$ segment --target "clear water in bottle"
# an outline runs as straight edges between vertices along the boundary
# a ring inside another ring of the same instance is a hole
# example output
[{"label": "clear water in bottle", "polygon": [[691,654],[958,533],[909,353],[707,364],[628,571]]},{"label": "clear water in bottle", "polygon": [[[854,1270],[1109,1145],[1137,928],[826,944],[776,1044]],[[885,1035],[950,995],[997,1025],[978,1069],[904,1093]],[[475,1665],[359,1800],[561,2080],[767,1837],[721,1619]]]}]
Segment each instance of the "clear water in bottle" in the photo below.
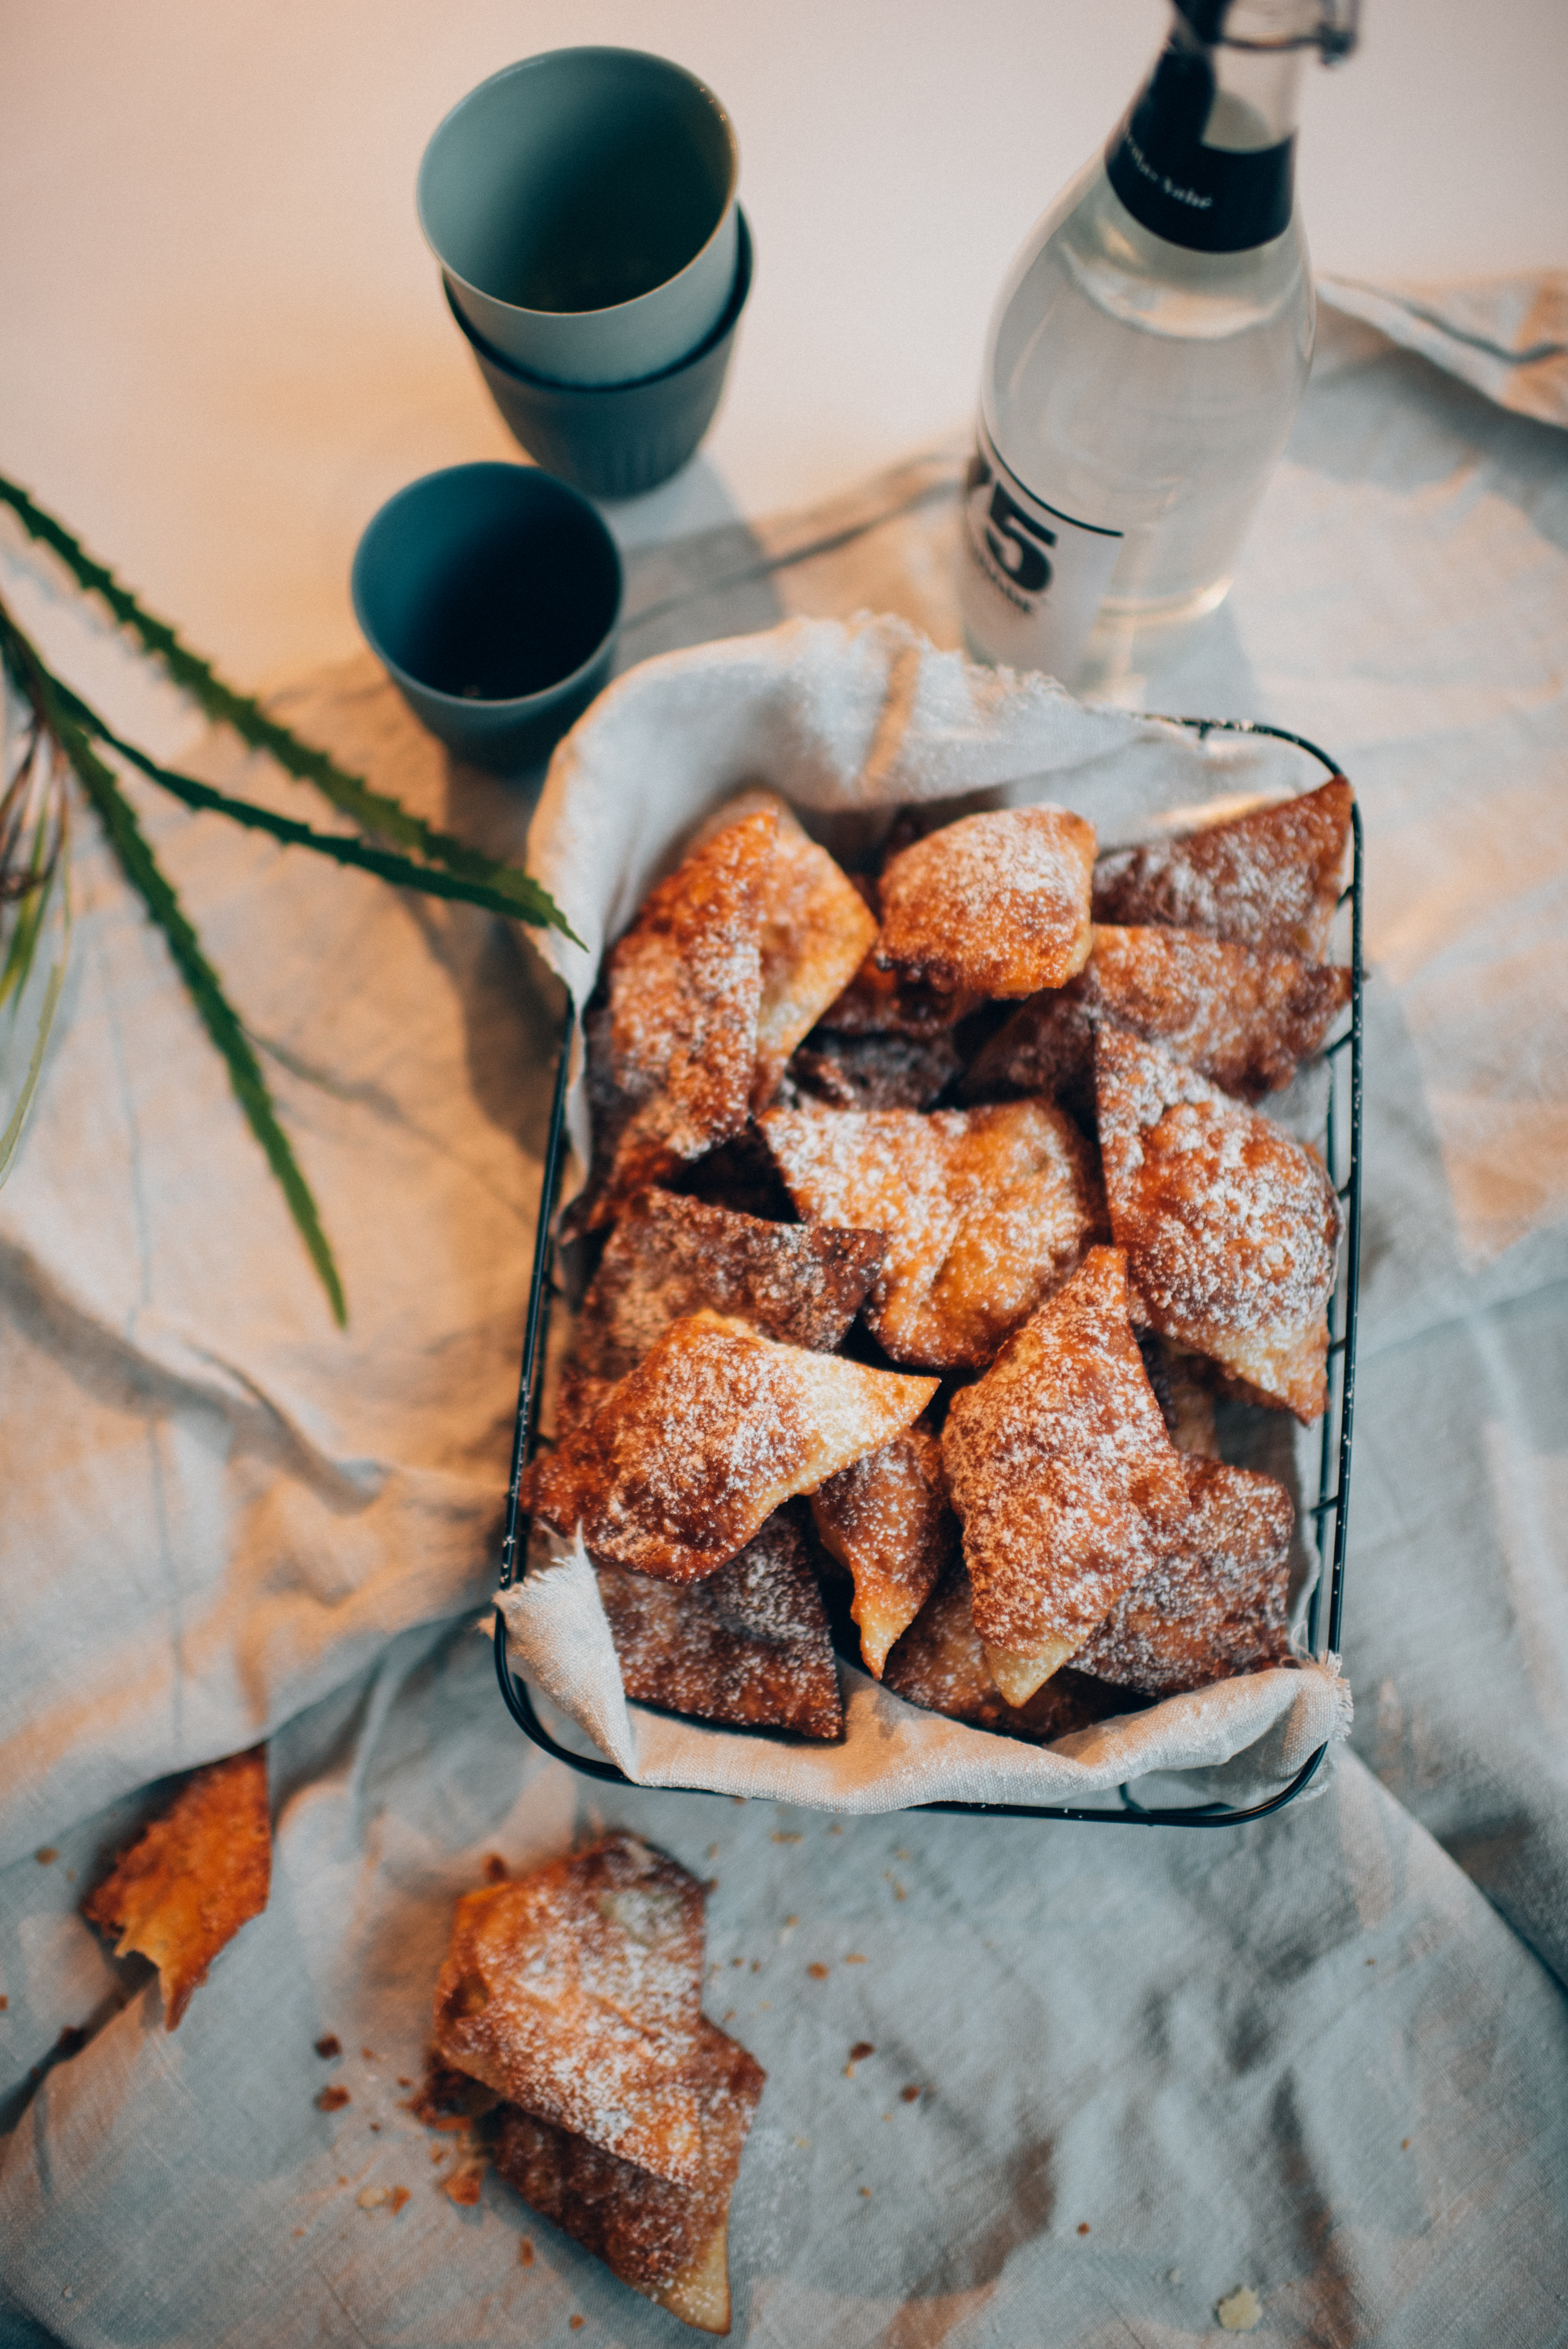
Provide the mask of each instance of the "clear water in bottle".
[{"label": "clear water in bottle", "polygon": [[[1297,36],[1233,51],[1200,39],[1180,12],[1171,43],[1112,144],[1057,199],[1020,254],[995,305],[982,380],[978,444],[968,488],[961,592],[971,647],[983,657],[1079,681],[1096,643],[1119,643],[1202,616],[1224,597],[1247,527],[1289,431],[1310,367],[1315,310],[1305,240],[1290,198]],[[1279,0],[1235,0],[1224,22],[1267,5],[1279,32]]]}]

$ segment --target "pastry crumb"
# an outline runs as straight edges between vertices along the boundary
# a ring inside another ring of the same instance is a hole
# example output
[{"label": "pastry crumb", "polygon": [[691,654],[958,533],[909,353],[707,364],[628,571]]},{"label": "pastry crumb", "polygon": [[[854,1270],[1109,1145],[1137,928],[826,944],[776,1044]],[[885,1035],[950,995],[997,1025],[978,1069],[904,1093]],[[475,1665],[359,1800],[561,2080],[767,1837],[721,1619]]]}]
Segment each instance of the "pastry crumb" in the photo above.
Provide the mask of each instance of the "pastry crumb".
[{"label": "pastry crumb", "polygon": [[519,2264],[526,2268],[533,2265],[535,2255],[533,2246],[530,2239],[524,2237],[520,2240],[518,2253]]},{"label": "pastry crumb", "polygon": [[843,1962],[847,1964],[865,1964],[870,1961],[861,1953],[850,1952],[845,1954]]},{"label": "pastry crumb", "polygon": [[871,2043],[862,2040],[855,2042],[849,2053],[849,2060],[852,2063],[856,2063],[874,2055],[876,2047]]},{"label": "pastry crumb", "polygon": [[809,1977],[813,1980],[824,1981],[829,1978],[830,1970],[828,1966],[820,1962],[812,1962],[806,1968]]},{"label": "pastry crumb", "polygon": [[332,2060],[341,2056],[342,2051],[341,2042],[335,2034],[328,2033],[314,2042],[315,2053],[323,2060]]},{"label": "pastry crumb", "polygon": [[911,2083],[901,2091],[901,2101],[909,2104],[916,2102],[921,2095],[920,2085]]},{"label": "pastry crumb", "polygon": [[1262,2306],[1255,2293],[1250,2287],[1243,2286],[1217,2305],[1215,2313],[1221,2326],[1227,2331],[1245,2332],[1253,2330],[1261,2321],[1263,2313]]},{"label": "pastry crumb", "polygon": [[1089,2222],[1078,2222],[1077,2232],[1080,2237],[1088,2235],[1091,2230]]},{"label": "pastry crumb", "polygon": [[804,1838],[799,1832],[789,1831],[774,1831],[770,1839],[777,1844],[785,1845],[799,1844]]},{"label": "pastry crumb", "polygon": [[46,1845],[37,1848],[35,1856],[37,1863],[43,1866],[52,1865],[58,1857],[57,1847]]},{"label": "pastry crumb", "polygon": [[349,2104],[351,2100],[348,2091],[341,2085],[334,2085],[321,2090],[314,2100],[318,2108],[328,2113],[338,2110]]}]

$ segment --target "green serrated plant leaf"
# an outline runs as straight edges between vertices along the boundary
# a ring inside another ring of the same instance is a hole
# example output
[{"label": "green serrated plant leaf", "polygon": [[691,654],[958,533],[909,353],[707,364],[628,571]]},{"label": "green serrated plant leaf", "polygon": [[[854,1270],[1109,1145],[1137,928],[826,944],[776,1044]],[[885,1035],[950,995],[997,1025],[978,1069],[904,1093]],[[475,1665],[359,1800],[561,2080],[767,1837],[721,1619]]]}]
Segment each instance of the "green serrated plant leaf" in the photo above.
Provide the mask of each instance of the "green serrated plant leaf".
[{"label": "green serrated plant leaf", "polygon": [[502,909],[531,926],[555,927],[577,943],[563,916],[546,892],[521,868],[493,859],[428,824],[392,796],[378,792],[269,715],[257,700],[229,687],[204,658],[185,647],[171,626],[146,610],[108,567],[90,556],[66,526],[38,506],[20,486],[0,474],[0,502],[12,509],[29,535],[54,550],[83,587],[100,597],[121,624],[129,627],[171,678],[211,716],[273,757],[289,774],[312,784],[352,821],[465,879],[480,884],[507,901]]},{"label": "green serrated plant leaf", "polygon": [[[304,847],[346,866],[365,870],[394,885],[436,897],[474,904],[510,918],[524,918],[517,898],[490,886],[371,845],[353,836],[325,833],[257,804],[231,796],[194,778],[165,767],[113,731],[80,698],[56,679],[55,690],[61,707],[88,736],[97,739],[190,808],[221,813],[242,825],[265,833],[287,845]],[[547,894],[531,883],[542,908],[533,918],[542,926],[556,912]]]},{"label": "green serrated plant leaf", "polygon": [[[0,634],[8,667],[18,669],[31,702],[64,752],[102,822],[120,867],[164,936],[200,1018],[225,1063],[232,1090],[277,1181],[340,1327],[346,1326],[346,1309],[341,1279],[312,1194],[278,1119],[261,1066],[188,917],[146,840],[134,811],[88,736],[64,707],[55,682],[2,606]],[[42,1062],[41,1046],[35,1052],[27,1098]]]}]

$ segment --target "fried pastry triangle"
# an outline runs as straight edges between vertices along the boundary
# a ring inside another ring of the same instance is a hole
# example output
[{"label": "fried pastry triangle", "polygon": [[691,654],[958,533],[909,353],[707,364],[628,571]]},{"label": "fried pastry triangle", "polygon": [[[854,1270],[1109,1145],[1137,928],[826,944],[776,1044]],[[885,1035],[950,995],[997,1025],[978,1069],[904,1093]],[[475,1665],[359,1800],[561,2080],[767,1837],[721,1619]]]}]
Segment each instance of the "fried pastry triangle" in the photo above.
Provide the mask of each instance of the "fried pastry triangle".
[{"label": "fried pastry triangle", "polygon": [[1336,777],[1310,793],[1265,806],[1236,819],[1148,844],[1103,854],[1094,870],[1093,913],[1095,922],[1119,925],[1161,924],[1320,962],[1326,949],[1350,827],[1354,792],[1344,777]]},{"label": "fried pastry triangle", "polygon": [[1062,984],[1081,968],[1089,950],[1089,900],[1096,844],[1093,826],[1065,809],[1043,805],[968,815],[924,837],[888,861],[878,891],[882,926],[876,951],[880,967],[929,985],[994,998],[1022,997]]},{"label": "fried pastry triangle", "polygon": [[1156,1045],[1103,1028],[1097,1036],[1097,1081],[1102,1159],[1113,1234],[1127,1254],[1136,1319],[1213,1360],[1267,1400],[1310,1423],[1326,1406],[1326,1302],[1334,1286],[1341,1219],[1332,1184],[1317,1154],[1254,1112],[1238,1104]]},{"label": "fried pastry triangle", "polygon": [[744,819],[710,838],[651,893],[606,961],[608,1014],[588,1028],[597,1171],[583,1225],[588,1229],[610,1220],[622,1198],[665,1176],[744,1128],[757,1055],[764,899],[775,853],[777,817],[769,807]]},{"label": "fried pastry triangle", "polygon": [[743,2147],[767,2076],[744,2048],[703,2017],[686,2078],[696,2104],[702,2149],[690,2183],[674,2184],[607,2152],[586,2138],[507,2104],[490,2124],[490,2158],[497,2171],[531,2207],[603,2261],[619,2279],[696,2329],[723,2336],[730,2328],[727,2246],[728,2210]]},{"label": "fried pastry triangle", "polygon": [[854,977],[876,940],[877,922],[861,895],[826,851],[813,843],[787,807],[778,802],[778,833],[774,856],[762,889],[761,988],[751,1107],[758,1112],[772,1099],[790,1054]]},{"label": "fried pastry triangle", "polygon": [[1103,1204],[1089,1155],[1070,1120],[1041,1102],[1027,1101],[923,1115],[913,1112],[774,1111],[761,1127],[799,1211],[809,1222],[853,1223],[885,1233],[888,1250],[864,1312],[869,1327],[892,1360],[942,1367],[983,1363],[1077,1261],[1088,1239],[1103,1226]]},{"label": "fried pastry triangle", "polygon": [[1215,1459],[1193,1459],[1185,1463],[1191,1508],[1177,1544],[1154,1569],[1128,1590],[1074,1659],[1075,1668],[1102,1681],[1163,1696],[1278,1664],[1289,1652],[1285,1609],[1295,1509],[1285,1488],[1269,1476],[1227,1466]]},{"label": "fried pastry triangle", "polygon": [[212,1961],[246,1921],[265,1909],[270,1886],[271,1838],[265,1746],[199,1768],[182,1785],[170,1806],[119,1859],[110,1874],[82,1903],[82,1915],[106,1933],[119,1934],[116,1957],[133,1951],[150,1959],[159,1970],[167,2032],[178,2027],[195,1988],[204,1982]]},{"label": "fried pastry triangle", "polygon": [[684,1868],[629,1834],[617,1834],[526,1877],[486,1887],[459,1899],[436,1992],[434,2045],[440,2059],[523,2109],[657,2177],[690,2189],[703,2170],[703,2115],[696,2077],[702,2048],[703,1892]]},{"label": "fried pastry triangle", "polygon": [[1175,928],[1096,926],[1090,960],[1067,990],[1036,996],[1019,1008],[977,1055],[965,1090],[979,1099],[1003,1092],[1057,1094],[1075,1106],[1092,1098],[1094,1029],[1106,1020],[1147,1040],[1156,1040],[1229,1092],[1252,1101],[1289,1082],[1299,1061],[1316,1050],[1350,996],[1351,972]]},{"label": "fried pastry triangle", "polygon": [[796,1502],[775,1512],[743,1550],[701,1584],[685,1588],[602,1562],[596,1570],[627,1697],[725,1724],[780,1727],[804,1736],[829,1740],[843,1733],[843,1708],[829,1625]]},{"label": "fried pastry triangle", "polygon": [[1126,1263],[1119,1250],[1096,1247],[1065,1286],[1011,1339],[985,1377],[953,1399],[943,1437],[944,1464],[954,1507],[964,1525],[964,1559],[974,1585],[974,1618],[993,1678],[1008,1702],[1021,1707],[1060,1663],[1077,1651],[1130,1585],[1158,1565],[1187,1509],[1186,1481],[1149,1382],[1128,1317]]},{"label": "fried pastry triangle", "polygon": [[1019,1707],[1004,1699],[987,1667],[985,1652],[974,1626],[972,1589],[968,1575],[956,1560],[889,1656],[883,1675],[886,1685],[907,1701],[977,1727],[1040,1744],[1051,1743],[1114,1713],[1136,1708],[1139,1702],[1070,1667],[1059,1670]]},{"label": "fried pastry triangle", "polygon": [[921,1422],[824,1483],[810,1501],[811,1515],[822,1543],[854,1578],[851,1617],[860,1630],[862,1659],[872,1676],[881,1679],[889,1650],[918,1614],[956,1548],[958,1528],[944,1495],[939,1439]]},{"label": "fried pastry triangle", "polygon": [[565,1535],[577,1528],[594,1557],[676,1582],[699,1581],[736,1556],[783,1500],[806,1492],[913,1423],[932,1398],[937,1381],[900,1375],[769,1340],[741,1320],[702,1310],[674,1322],[593,1414],[530,1467],[523,1486],[524,1506]]},{"label": "fried pastry triangle", "polygon": [[671,1321],[705,1308],[742,1319],[782,1342],[827,1352],[840,1345],[871,1287],[885,1247],[879,1233],[777,1224],[655,1189],[635,1195],[612,1232],[576,1320],[562,1423],[579,1421],[583,1381],[595,1382],[596,1399],[603,1400],[603,1381],[616,1381],[635,1367]]}]

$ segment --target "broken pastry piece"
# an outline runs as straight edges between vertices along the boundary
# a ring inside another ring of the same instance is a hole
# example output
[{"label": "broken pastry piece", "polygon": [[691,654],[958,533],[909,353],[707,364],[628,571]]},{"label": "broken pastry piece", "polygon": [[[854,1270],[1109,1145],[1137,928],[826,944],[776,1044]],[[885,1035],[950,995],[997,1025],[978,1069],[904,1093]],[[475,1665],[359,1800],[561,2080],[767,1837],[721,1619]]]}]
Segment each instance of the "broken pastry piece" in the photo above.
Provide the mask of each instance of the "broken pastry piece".
[{"label": "broken pastry piece", "polygon": [[607,1387],[634,1369],[670,1323],[704,1307],[740,1319],[784,1343],[827,1352],[839,1346],[864,1300],[884,1251],[878,1233],[776,1224],[656,1189],[634,1195],[610,1237],[577,1319],[560,1413],[562,1425],[575,1424],[603,1399]]},{"label": "broken pastry piece", "polygon": [[926,1425],[918,1423],[824,1483],[810,1500],[816,1530],[827,1549],[851,1574],[855,1588],[851,1614],[860,1631],[862,1660],[872,1676],[881,1679],[889,1651],[919,1613],[956,1550],[958,1527],[947,1501],[942,1474],[940,1442]]},{"label": "broken pastry piece", "polygon": [[640,1365],[613,1389],[597,1411],[526,1471],[523,1506],[564,1536],[576,1530],[595,1557],[676,1582],[700,1581],[738,1554],[784,1500],[806,1492],[913,1423],[931,1399],[938,1381],[875,1370],[848,1360],[773,1342],[744,1321],[706,1310],[684,1317],[666,1329]]},{"label": "broken pastry piece", "polygon": [[1076,1653],[1129,1587],[1161,1562],[1189,1508],[1185,1476],[1150,1384],[1129,1319],[1126,1260],[1119,1249],[1092,1248],[1070,1281],[1011,1339],[985,1377],[953,1399],[943,1436],[944,1464],[953,1504],[963,1523],[963,1554],[974,1588],[974,1619],[992,1676],[1007,1702],[1022,1707],[1059,1665]]},{"label": "broken pastry piece", "polygon": [[830,1739],[843,1734],[843,1708],[829,1625],[797,1501],[775,1512],[750,1543],[719,1570],[696,1587],[681,1588],[605,1563],[596,1568],[627,1697],[713,1723],[750,1727],[775,1726],[811,1738]]},{"label": "broken pastry piece", "polygon": [[875,956],[881,968],[925,984],[987,998],[1023,997],[1066,983],[1088,959],[1090,936],[1089,900],[1096,844],[1093,826],[1065,809],[1045,805],[969,815],[930,834],[892,858],[882,874],[879,894],[882,926]]},{"label": "broken pastry piece", "polygon": [[1350,971],[1170,927],[1096,926],[1089,961],[1067,990],[1038,995],[1021,1006],[976,1057],[965,1090],[974,1098],[1005,1092],[1054,1094],[1077,1110],[1093,1102],[1093,1031],[1105,1020],[1157,1041],[1230,1092],[1252,1102],[1289,1082],[1299,1061],[1316,1050],[1350,997]]},{"label": "broken pastry piece", "polygon": [[110,1874],[82,1903],[82,1915],[107,1934],[119,1934],[116,1957],[135,1951],[158,1967],[168,2032],[178,2028],[194,1989],[203,1982],[213,1960],[246,1921],[265,1909],[270,1886],[271,1838],[265,1746],[196,1770],[166,1810],[119,1859]]},{"label": "broken pastry piece", "polygon": [[763,914],[776,845],[777,815],[767,808],[725,829],[702,845],[645,898],[636,918],[606,958],[607,1008],[587,1024],[594,1124],[596,1172],[582,1221],[590,1230],[610,1220],[628,1194],[664,1178],[745,1127],[757,1060]]},{"label": "broken pastry piece", "polygon": [[751,1105],[758,1112],[771,1101],[789,1056],[853,978],[875,941],[878,923],[861,895],[826,851],[812,842],[782,801],[778,802],[776,851],[762,890],[761,987]]},{"label": "broken pastry piece", "polygon": [[628,1834],[614,1834],[577,1855],[460,1899],[435,2001],[435,2048],[441,2065],[480,2083],[497,2098],[481,2123],[488,2158],[531,2205],[599,2257],[623,2280],[698,2330],[728,2332],[727,2212],[744,2142],[765,2081],[760,2066],[699,2011],[705,1943],[702,1887],[677,1863]]},{"label": "broken pastry piece", "polygon": [[1060,1669],[1019,1707],[1006,1702],[987,1667],[985,1651],[974,1625],[972,1586],[962,1564],[954,1563],[887,1659],[884,1684],[911,1702],[985,1730],[1039,1744],[1054,1742],[1113,1713],[1137,1709],[1142,1700],[1068,1667]]},{"label": "broken pastry piece", "polygon": [[1288,1493],[1274,1479],[1203,1458],[1185,1464],[1191,1510],[1174,1549],[1127,1592],[1074,1657],[1075,1670],[1113,1684],[1162,1697],[1282,1663],[1289,1654],[1286,1606],[1294,1508]]},{"label": "broken pastry piece", "polygon": [[1353,793],[1346,779],[1337,776],[1310,793],[1266,805],[1236,819],[1100,856],[1094,872],[1093,916],[1096,924],[1170,926],[1321,963],[1327,946],[1351,825]]},{"label": "broken pastry piece", "polygon": [[1102,1160],[1112,1228],[1118,1245],[1126,1250],[1136,1319],[1216,1362],[1259,1400],[1290,1410],[1305,1423],[1320,1416],[1326,1403],[1326,1304],[1334,1285],[1342,1218],[1332,1185],[1318,1155],[1266,1119],[1233,1101],[1161,1049],[1108,1028],[1097,1037],[1097,1076]]},{"label": "broken pastry piece", "polygon": [[808,1223],[853,1224],[886,1234],[887,1252],[864,1313],[869,1328],[892,1360],[941,1367],[982,1364],[1075,1265],[1088,1241],[1103,1228],[1103,1205],[1090,1154],[1071,1120],[1042,1102],[1029,1101],[938,1112],[774,1111],[761,1126],[798,1209]]},{"label": "broken pastry piece", "polygon": [[690,2184],[676,2185],[618,2158],[593,2143],[508,2104],[496,2113],[489,2149],[492,2166],[531,2208],[600,2259],[622,2281],[692,2327],[717,2336],[729,2333],[731,2314],[727,2261],[729,2206],[746,2138],[767,2076],[747,2050],[704,2018],[690,2075],[698,2100],[702,2137],[701,2166]]}]

